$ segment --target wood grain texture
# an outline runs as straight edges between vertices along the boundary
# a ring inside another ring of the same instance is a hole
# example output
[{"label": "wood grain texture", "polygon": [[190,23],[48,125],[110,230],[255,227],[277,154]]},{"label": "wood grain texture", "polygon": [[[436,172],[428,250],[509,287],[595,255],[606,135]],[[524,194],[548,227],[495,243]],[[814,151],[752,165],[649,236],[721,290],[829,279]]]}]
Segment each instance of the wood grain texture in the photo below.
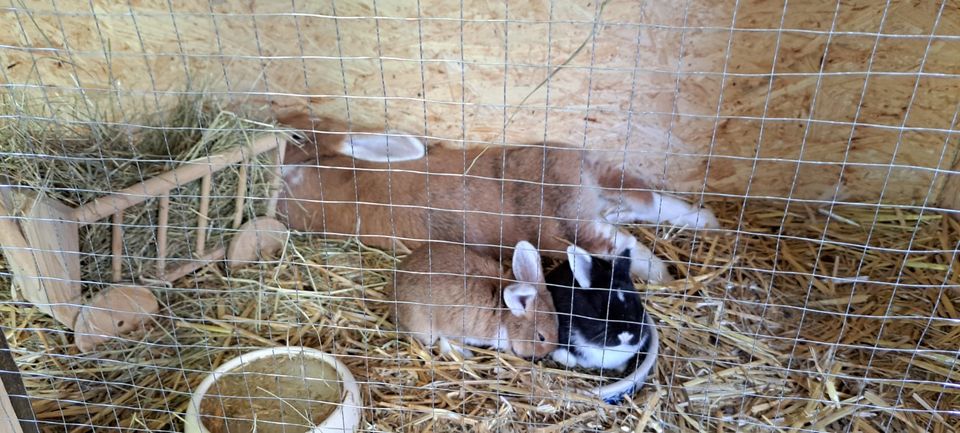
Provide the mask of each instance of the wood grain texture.
[{"label": "wood grain texture", "polygon": [[73,216],[79,224],[87,224],[97,221],[115,213],[155,197],[168,194],[170,190],[178,186],[201,178],[207,177],[229,165],[239,162],[245,158],[259,154],[278,147],[284,140],[280,135],[271,133],[255,139],[248,148],[240,148],[182,163],[178,168],[160,174],[142,182],[101,197],[87,204],[72,211]]},{"label": "wood grain texture", "polygon": [[[202,83],[246,108],[301,106],[366,127],[388,127],[438,138],[454,146],[482,142],[511,143],[559,140],[610,152],[656,184],[678,191],[814,199],[838,198],[875,203],[922,203],[931,190],[939,195],[946,177],[933,175],[943,154],[956,155],[958,138],[947,138],[960,96],[960,0],[932,1],[893,0],[881,30],[885,0],[832,1],[791,2],[784,15],[782,2],[740,0],[734,23],[734,0],[692,0],[684,3],[631,0],[609,0],[591,40],[597,1],[534,0],[504,3],[470,0],[459,2],[424,0],[417,2],[391,0],[340,2],[318,1],[277,2],[238,0],[203,2],[147,0],[118,4],[101,0],[67,3],[24,0],[25,8],[0,13],[1,43],[18,48],[0,52],[7,79],[14,83],[44,86],[13,88],[14,93],[47,92],[51,97],[77,94],[77,82],[91,98],[119,95],[123,106],[152,110],[176,100],[175,90]],[[537,87],[557,65],[563,65],[545,86]]]},{"label": "wood grain texture", "polygon": [[9,348],[5,335],[0,332],[0,431],[15,433],[38,433],[39,429],[35,419],[33,408],[28,397],[18,368]]},{"label": "wood grain texture", "polygon": [[68,217],[72,209],[55,200],[34,191],[0,187],[0,245],[8,262],[18,289],[23,298],[32,303],[41,311],[52,316],[68,328],[73,326],[81,300],[81,277],[79,245],[79,236],[76,225]]}]

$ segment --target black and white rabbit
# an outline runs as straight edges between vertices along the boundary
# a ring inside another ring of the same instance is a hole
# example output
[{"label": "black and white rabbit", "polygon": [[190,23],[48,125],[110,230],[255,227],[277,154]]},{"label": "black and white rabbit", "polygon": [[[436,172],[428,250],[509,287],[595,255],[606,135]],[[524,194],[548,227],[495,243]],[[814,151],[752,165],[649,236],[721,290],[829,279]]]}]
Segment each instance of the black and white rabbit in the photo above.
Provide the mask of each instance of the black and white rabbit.
[{"label": "black and white rabbit", "polygon": [[631,375],[633,384],[641,384],[652,369],[658,354],[658,335],[651,319],[645,311],[639,294],[636,290],[630,273],[631,257],[629,249],[625,250],[613,261],[592,257],[585,250],[571,245],[567,250],[568,260],[546,275],[547,286],[552,295],[559,321],[559,348],[550,354],[554,360],[568,367],[599,368],[622,373],[640,351],[647,355]]}]

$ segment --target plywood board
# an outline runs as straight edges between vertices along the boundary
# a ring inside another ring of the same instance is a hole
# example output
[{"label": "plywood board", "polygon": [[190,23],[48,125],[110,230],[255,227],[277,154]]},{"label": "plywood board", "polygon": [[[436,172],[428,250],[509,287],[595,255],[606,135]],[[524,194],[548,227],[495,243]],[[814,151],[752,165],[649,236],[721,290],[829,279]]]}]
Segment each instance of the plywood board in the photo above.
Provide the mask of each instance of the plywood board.
[{"label": "plywood board", "polygon": [[829,200],[836,198],[868,202],[917,203],[943,188],[944,176],[932,176],[944,154],[953,155],[960,144],[947,138],[960,93],[960,1],[892,1],[881,29],[885,0],[815,1],[783,3],[754,0],[695,0],[682,3],[623,0],[606,1],[596,28],[597,1],[535,0],[504,3],[470,0],[459,2],[389,0],[280,2],[228,0],[205,2],[150,0],[127,2],[51,2],[27,0],[0,14],[2,44],[3,80],[31,87],[13,87],[10,92],[43,101],[78,94],[78,85],[91,100],[114,94],[117,116],[167,106],[186,85],[204,85],[209,92],[227,96],[247,108],[298,105],[366,127],[386,126],[440,139],[456,146],[489,143],[527,143],[550,139],[610,152],[660,186],[678,191]]}]

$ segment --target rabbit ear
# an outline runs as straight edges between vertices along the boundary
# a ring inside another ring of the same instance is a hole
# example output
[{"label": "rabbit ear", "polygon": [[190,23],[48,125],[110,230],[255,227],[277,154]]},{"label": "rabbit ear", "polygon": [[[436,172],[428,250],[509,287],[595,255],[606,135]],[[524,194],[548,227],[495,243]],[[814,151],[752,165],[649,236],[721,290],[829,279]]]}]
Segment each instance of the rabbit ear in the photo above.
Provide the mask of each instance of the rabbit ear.
[{"label": "rabbit ear", "polygon": [[389,131],[383,134],[350,134],[342,144],[341,153],[356,159],[374,162],[393,162],[414,160],[422,158],[426,152],[426,147],[422,141],[415,137],[397,131]]},{"label": "rabbit ear", "polygon": [[567,249],[567,253],[569,265],[578,284],[584,288],[591,288],[591,283],[590,275],[592,268],[592,258],[588,252],[576,246],[571,245]]},{"label": "rabbit ear", "polygon": [[517,243],[512,262],[512,269],[517,281],[532,284],[544,283],[544,277],[540,255],[536,249],[529,242],[521,241]]},{"label": "rabbit ear", "polygon": [[618,257],[614,260],[613,264],[614,270],[613,268],[614,277],[618,280],[632,280],[632,277],[630,273],[631,261],[631,252],[630,247],[622,251]]},{"label": "rabbit ear", "polygon": [[524,284],[513,284],[504,289],[503,294],[504,301],[511,313],[515,316],[521,317],[530,309],[532,309],[537,293],[534,287]]}]

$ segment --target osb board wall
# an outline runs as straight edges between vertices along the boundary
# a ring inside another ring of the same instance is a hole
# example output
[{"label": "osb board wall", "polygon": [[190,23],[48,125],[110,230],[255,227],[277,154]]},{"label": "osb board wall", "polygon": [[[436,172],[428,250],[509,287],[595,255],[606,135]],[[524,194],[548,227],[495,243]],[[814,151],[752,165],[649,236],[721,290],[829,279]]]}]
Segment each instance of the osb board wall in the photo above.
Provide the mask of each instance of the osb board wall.
[{"label": "osb board wall", "polygon": [[[628,163],[660,185],[678,191],[830,200],[838,189],[840,200],[933,205],[939,196],[960,148],[955,117],[960,99],[960,0],[891,1],[887,14],[882,0],[830,0],[810,0],[788,3],[760,0],[696,0],[685,2],[611,0],[604,4],[592,39],[597,0],[465,1],[411,0],[309,1],[212,0],[208,2],[149,0],[79,2],[17,1],[0,14],[4,82],[31,86],[7,86],[8,91],[37,98],[42,88],[50,99],[82,89],[92,99],[118,95],[118,122],[134,107],[150,109],[170,103],[171,93],[190,85],[233,98],[249,108],[267,101],[282,107],[307,103],[315,111],[366,126],[383,125],[450,141],[509,143],[556,140],[629,154]],[[560,65],[546,86],[538,85]]]}]

